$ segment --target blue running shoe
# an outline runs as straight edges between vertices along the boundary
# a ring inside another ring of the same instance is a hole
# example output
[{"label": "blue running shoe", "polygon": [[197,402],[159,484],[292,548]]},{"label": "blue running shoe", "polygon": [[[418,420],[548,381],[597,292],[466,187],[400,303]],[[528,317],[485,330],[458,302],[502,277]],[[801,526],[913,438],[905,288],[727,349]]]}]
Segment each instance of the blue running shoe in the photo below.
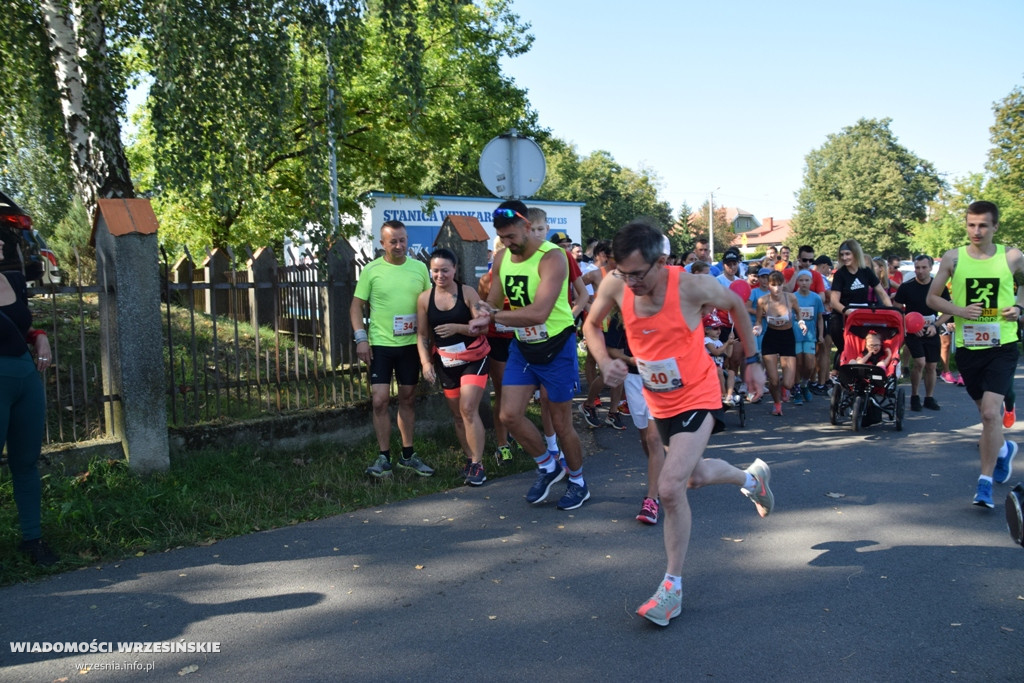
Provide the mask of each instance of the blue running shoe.
[{"label": "blue running shoe", "polygon": [[590,497],[589,491],[585,484],[580,485],[570,482],[567,487],[564,496],[557,502],[557,508],[561,510],[573,510],[582,506]]},{"label": "blue running shoe", "polygon": [[980,507],[984,507],[990,509],[994,508],[994,504],[992,498],[992,483],[985,480],[978,480],[977,492],[973,500],[973,504]]},{"label": "blue running shoe", "polygon": [[1007,455],[998,458],[993,475],[993,480],[997,483],[1004,483],[1008,482],[1012,475],[1012,462],[1018,450],[1018,445],[1014,442],[1010,441],[1006,441]]},{"label": "blue running shoe", "polygon": [[528,502],[532,504],[536,504],[544,502],[549,494],[551,487],[556,483],[564,478],[566,473],[562,467],[556,465],[554,471],[548,472],[539,469],[537,479],[533,485],[529,490],[526,497]]}]

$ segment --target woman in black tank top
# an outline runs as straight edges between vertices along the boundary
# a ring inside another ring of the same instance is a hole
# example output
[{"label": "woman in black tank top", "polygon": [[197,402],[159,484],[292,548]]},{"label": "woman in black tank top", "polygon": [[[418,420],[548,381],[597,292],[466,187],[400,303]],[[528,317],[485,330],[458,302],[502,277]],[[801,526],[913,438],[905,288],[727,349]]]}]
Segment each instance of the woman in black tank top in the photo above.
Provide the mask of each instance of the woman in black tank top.
[{"label": "woman in black tank top", "polygon": [[448,405],[455,419],[456,432],[467,459],[462,474],[467,484],[482,485],[486,480],[482,459],[485,442],[484,428],[478,410],[486,385],[488,373],[488,344],[486,336],[471,334],[469,323],[473,318],[473,306],[481,299],[475,290],[455,280],[457,260],[450,250],[440,248],[433,251],[428,270],[434,286],[419,296],[417,310],[418,349],[424,378],[431,383],[440,379]]}]

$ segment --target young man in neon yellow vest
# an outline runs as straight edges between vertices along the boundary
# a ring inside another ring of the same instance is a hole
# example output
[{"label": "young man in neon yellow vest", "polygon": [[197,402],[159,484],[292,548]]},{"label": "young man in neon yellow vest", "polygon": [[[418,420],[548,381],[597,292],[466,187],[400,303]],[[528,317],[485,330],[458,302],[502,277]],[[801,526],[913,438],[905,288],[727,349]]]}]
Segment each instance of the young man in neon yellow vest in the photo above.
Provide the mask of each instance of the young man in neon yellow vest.
[{"label": "young man in neon yellow vest", "polygon": [[[956,324],[956,361],[967,392],[977,405],[981,418],[982,432],[979,444],[981,470],[973,505],[993,509],[992,482],[1007,483],[1012,475],[1012,462],[1018,450],[1018,444],[1004,439],[1001,414],[1004,398],[1011,389],[1018,358],[1017,337],[1018,322],[1024,315],[1024,307],[1015,294],[1014,274],[1024,275],[1024,255],[1020,250],[993,243],[999,219],[999,208],[991,202],[979,201],[968,206],[966,218],[967,245],[945,252],[928,292],[927,305],[934,310],[952,315]],[[941,296],[948,282],[952,285],[952,302]]]},{"label": "young man in neon yellow vest", "polygon": [[[494,212],[493,223],[498,236],[506,247],[493,264],[492,286],[487,301],[478,303],[478,316],[470,325],[471,331],[486,329],[490,322],[515,329],[516,339],[511,346],[503,378],[503,392],[500,419],[524,450],[538,464],[538,478],[527,494],[528,503],[539,504],[546,500],[553,485],[567,476],[555,453],[550,453],[541,433],[524,413],[536,388],[546,388],[553,427],[565,457],[569,480],[565,493],[557,503],[559,510],[578,509],[591,496],[584,480],[580,439],[573,425],[571,406],[579,381],[574,318],[568,299],[568,269],[566,252],[557,245],[543,241],[531,233],[527,207],[519,200],[502,202]],[[506,297],[512,310],[501,310]]]}]

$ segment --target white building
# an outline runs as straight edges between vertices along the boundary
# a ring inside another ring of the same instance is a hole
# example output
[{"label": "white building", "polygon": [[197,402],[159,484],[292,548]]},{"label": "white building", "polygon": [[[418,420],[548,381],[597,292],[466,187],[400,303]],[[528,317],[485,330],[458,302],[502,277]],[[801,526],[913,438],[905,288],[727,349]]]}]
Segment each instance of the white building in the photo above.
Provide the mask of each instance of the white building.
[{"label": "white building", "polygon": [[[352,243],[368,241],[373,250],[379,247],[381,225],[388,220],[398,220],[406,225],[411,249],[430,249],[447,215],[467,215],[476,217],[493,241],[496,235],[493,227],[492,212],[503,200],[493,197],[466,197],[436,196],[414,197],[377,192],[371,192],[369,206],[364,207],[361,236]],[[546,210],[550,229],[549,234],[558,231],[565,231],[575,243],[581,243],[581,208],[585,204],[578,202],[561,202],[537,200],[523,200],[528,207],[538,207]],[[430,201],[434,204],[429,212],[424,209]]]}]

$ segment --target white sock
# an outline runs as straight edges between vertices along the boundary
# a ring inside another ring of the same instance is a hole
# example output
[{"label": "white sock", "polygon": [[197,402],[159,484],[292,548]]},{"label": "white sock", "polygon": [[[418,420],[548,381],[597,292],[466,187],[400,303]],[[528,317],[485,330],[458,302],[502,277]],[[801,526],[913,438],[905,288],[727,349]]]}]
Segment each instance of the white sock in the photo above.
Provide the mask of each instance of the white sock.
[{"label": "white sock", "polygon": [[666,573],[664,579],[665,582],[669,582],[671,585],[671,591],[681,591],[681,576],[677,576]]},{"label": "white sock", "polygon": [[1009,451],[1008,446],[1008,442],[1004,441],[999,452],[998,457],[1003,458],[1007,456]]},{"label": "white sock", "polygon": [[755,477],[749,472],[745,472],[746,477],[746,481],[742,488],[752,491],[756,489],[757,485],[757,481]]},{"label": "white sock", "polygon": [[980,475],[979,478],[979,482],[982,481],[986,481],[991,484],[993,480],[992,476]]},{"label": "white sock", "polygon": [[547,450],[553,452],[558,452],[557,435],[550,435],[552,436],[545,435],[545,439],[547,446]]}]

